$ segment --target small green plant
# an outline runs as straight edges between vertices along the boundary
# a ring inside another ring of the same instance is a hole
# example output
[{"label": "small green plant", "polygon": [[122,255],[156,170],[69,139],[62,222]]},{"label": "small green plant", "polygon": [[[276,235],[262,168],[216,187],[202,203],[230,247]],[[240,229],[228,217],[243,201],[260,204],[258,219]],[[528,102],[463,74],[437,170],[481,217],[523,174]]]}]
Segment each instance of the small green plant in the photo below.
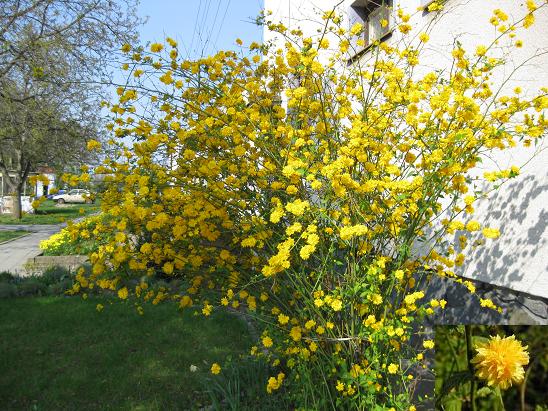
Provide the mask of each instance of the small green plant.
[{"label": "small green plant", "polygon": [[70,270],[62,267],[52,267],[45,270],[42,275],[36,275],[25,277],[16,276],[8,272],[4,272],[0,273],[0,298],[10,298],[19,296],[23,297],[49,295],[64,295],[66,291],[72,287],[74,281],[74,277]]},{"label": "small green plant", "polygon": [[28,296],[40,296],[45,295],[46,287],[40,280],[35,277],[32,277],[20,282],[17,288],[18,290],[18,295],[23,297]]},{"label": "small green plant", "polygon": [[292,408],[288,402],[286,394],[284,390],[277,391],[270,395],[265,388],[264,381],[268,379],[272,372],[268,364],[263,361],[250,357],[245,357],[237,361],[228,361],[218,375],[210,376],[203,381],[204,387],[211,401],[212,410],[228,410],[235,411],[256,410],[259,403],[261,409],[266,411],[271,410],[290,409]]},{"label": "small green plant", "polygon": [[58,284],[64,282],[64,280],[69,279],[72,277],[70,270],[62,267],[52,267],[45,270],[44,272],[39,278],[47,287],[54,284]]},{"label": "small green plant", "polygon": [[72,284],[72,280],[66,279],[58,283],[52,284],[47,287],[47,295],[53,296],[64,295],[67,290],[71,288]]}]

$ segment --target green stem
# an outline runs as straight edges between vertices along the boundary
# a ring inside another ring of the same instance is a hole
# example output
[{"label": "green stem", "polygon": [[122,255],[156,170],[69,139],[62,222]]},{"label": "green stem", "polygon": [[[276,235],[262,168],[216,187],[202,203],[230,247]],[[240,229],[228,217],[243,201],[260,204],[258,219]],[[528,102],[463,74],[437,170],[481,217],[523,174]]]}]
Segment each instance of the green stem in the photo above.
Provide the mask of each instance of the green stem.
[{"label": "green stem", "polygon": [[525,397],[527,380],[531,369],[533,365],[534,361],[529,365],[525,373],[524,379],[519,388],[520,390],[520,411],[525,411]]},{"label": "green stem", "polygon": [[469,370],[471,375],[470,392],[470,399],[471,411],[476,411],[475,392],[476,394],[476,381],[474,375],[474,368],[471,362],[473,356],[472,341],[471,326],[469,325],[465,325],[465,333],[467,352],[467,361]]},{"label": "green stem", "polygon": [[505,407],[504,402],[503,400],[501,391],[499,387],[497,387],[496,390],[496,394],[499,400],[501,406],[501,410],[504,411],[505,411]]}]

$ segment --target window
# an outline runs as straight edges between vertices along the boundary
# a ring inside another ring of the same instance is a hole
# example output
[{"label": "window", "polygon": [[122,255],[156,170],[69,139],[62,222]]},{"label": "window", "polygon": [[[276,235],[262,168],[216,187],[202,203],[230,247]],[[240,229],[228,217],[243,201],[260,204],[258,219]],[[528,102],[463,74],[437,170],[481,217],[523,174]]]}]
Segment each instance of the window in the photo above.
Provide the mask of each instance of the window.
[{"label": "window", "polygon": [[[370,44],[377,40],[381,40],[391,32],[390,13],[390,8],[392,4],[392,0],[356,0],[350,7],[348,12],[349,28],[353,27],[357,22],[364,26],[363,34],[353,37],[351,46],[352,46],[354,55],[356,55],[370,46]],[[363,44],[358,43],[359,39],[363,39]]]}]

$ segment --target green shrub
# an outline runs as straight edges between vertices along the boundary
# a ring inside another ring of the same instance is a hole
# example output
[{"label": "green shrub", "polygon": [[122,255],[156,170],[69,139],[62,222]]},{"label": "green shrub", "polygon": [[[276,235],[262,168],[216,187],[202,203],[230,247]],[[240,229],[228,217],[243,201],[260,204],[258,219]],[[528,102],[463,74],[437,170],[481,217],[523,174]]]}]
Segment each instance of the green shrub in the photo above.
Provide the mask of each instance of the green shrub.
[{"label": "green shrub", "polygon": [[45,284],[38,279],[34,277],[23,279],[18,286],[18,295],[21,296],[36,296],[36,295],[40,296],[45,294],[46,288]]},{"label": "green shrub", "polygon": [[36,275],[28,277],[20,277],[7,272],[0,273],[0,282],[1,286],[0,293],[0,298],[7,298],[19,296],[59,295],[63,295],[65,291],[71,288],[73,284],[73,275],[68,269],[60,267],[53,267],[48,269],[41,275]]},{"label": "green shrub", "polygon": [[71,279],[65,278],[59,282],[48,285],[46,290],[47,294],[52,296],[63,295],[65,294],[65,291],[69,290],[72,286],[73,283]]},{"label": "green shrub", "polygon": [[12,273],[5,271],[1,272],[0,273],[0,282],[8,282],[10,283],[14,281],[15,280],[15,276]]},{"label": "green shrub", "polygon": [[68,269],[61,267],[53,267],[47,269],[41,276],[37,278],[47,286],[48,286],[62,282],[68,278],[72,278],[72,274]]},{"label": "green shrub", "polygon": [[13,297],[17,295],[17,286],[11,283],[7,282],[0,282],[0,299],[3,298],[8,298]]}]

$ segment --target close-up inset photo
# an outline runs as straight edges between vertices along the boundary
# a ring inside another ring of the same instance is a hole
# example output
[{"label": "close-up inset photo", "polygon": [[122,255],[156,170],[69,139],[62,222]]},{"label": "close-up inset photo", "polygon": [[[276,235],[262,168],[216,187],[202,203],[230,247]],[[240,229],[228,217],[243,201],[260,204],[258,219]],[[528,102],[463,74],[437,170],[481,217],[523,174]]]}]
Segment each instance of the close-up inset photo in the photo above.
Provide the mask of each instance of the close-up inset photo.
[{"label": "close-up inset photo", "polygon": [[548,326],[508,326],[460,325],[458,326],[438,326],[435,330],[435,378],[436,409],[450,411],[475,411],[485,410],[502,411],[506,410],[535,411],[548,410],[548,397],[545,392],[548,385],[548,347],[547,340]]}]

